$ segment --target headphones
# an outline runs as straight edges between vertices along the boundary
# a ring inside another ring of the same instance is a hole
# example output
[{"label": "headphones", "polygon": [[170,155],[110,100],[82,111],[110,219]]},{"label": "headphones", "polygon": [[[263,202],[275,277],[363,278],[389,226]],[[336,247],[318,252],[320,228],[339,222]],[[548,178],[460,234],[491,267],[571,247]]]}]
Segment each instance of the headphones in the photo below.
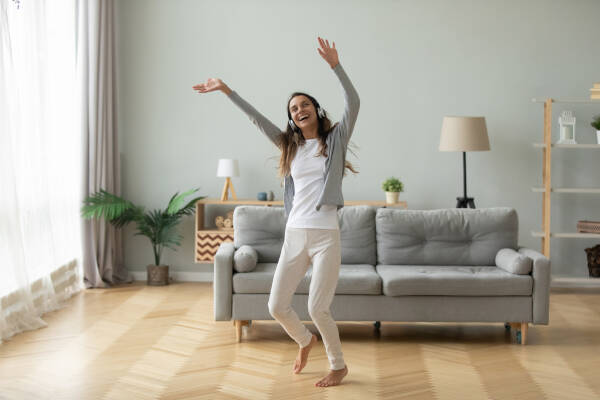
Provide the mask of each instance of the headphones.
[{"label": "headphones", "polygon": [[[298,132],[299,130],[295,123],[294,123],[293,119],[289,119],[289,121],[288,122],[293,132]],[[317,111],[318,117],[320,118],[324,118],[325,116],[325,110],[318,106]]]}]

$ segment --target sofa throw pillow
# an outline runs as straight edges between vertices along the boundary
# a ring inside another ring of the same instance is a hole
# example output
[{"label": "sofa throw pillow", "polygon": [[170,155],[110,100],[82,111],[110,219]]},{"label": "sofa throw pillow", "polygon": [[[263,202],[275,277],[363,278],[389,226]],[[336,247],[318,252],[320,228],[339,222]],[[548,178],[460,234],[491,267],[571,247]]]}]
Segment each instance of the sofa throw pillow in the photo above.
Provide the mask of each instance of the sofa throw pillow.
[{"label": "sofa throw pillow", "polygon": [[234,252],[234,269],[238,272],[250,272],[256,267],[258,258],[256,250],[249,245],[243,245]]},{"label": "sofa throw pillow", "polygon": [[524,255],[510,248],[504,248],[499,250],[496,256],[495,261],[497,266],[502,269],[508,272],[521,275],[528,274],[532,271],[532,267],[533,261],[530,257]]}]

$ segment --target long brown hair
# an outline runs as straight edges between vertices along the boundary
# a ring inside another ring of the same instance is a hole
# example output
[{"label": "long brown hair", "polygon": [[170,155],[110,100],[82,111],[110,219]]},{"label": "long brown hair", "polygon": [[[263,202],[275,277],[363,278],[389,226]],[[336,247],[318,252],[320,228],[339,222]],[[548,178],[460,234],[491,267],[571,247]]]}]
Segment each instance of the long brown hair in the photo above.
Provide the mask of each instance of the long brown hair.
[{"label": "long brown hair", "polygon": [[[278,146],[281,150],[281,154],[279,162],[279,177],[284,177],[291,174],[291,163],[296,154],[298,147],[304,144],[306,140],[298,127],[294,131],[289,123],[285,131],[278,136]],[[327,113],[323,110],[324,114],[322,118],[317,112],[318,127],[319,151],[321,155],[327,157],[327,145],[326,140],[328,136],[338,124],[332,125],[331,120],[327,117]],[[314,97],[302,92],[294,92],[290,97],[287,103],[287,109],[288,121],[292,120],[291,114],[289,108],[289,104],[293,98],[301,95],[310,99],[315,108],[315,112],[319,109],[320,105]],[[345,159],[343,174],[345,177],[347,168],[356,174],[358,172],[350,162]]]}]

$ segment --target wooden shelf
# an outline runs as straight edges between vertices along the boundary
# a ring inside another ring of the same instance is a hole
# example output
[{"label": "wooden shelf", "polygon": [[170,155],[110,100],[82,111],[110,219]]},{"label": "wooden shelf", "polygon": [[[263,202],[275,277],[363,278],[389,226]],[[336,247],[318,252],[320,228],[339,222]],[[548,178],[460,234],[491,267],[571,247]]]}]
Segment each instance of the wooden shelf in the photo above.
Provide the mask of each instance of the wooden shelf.
[{"label": "wooden shelf", "polygon": [[551,203],[552,193],[570,193],[593,194],[600,194],[600,188],[564,188],[552,187],[551,179],[552,161],[552,153],[553,149],[600,149],[600,144],[560,144],[552,142],[552,134],[553,118],[552,111],[553,103],[588,104],[600,105],[600,100],[580,98],[564,98],[558,99],[537,97],[530,100],[535,103],[543,103],[543,143],[533,143],[533,147],[541,149],[543,153],[542,168],[542,187],[534,187],[530,189],[534,192],[542,193],[542,232],[532,232],[533,237],[541,237],[541,251],[546,257],[550,258],[550,238],[577,238],[600,239],[600,234],[592,233],[566,232],[551,232]]},{"label": "wooden shelf", "polygon": [[[283,206],[284,204],[283,200],[268,201],[264,201],[252,199],[239,199],[233,200],[231,199],[223,201],[216,198],[205,198],[198,201],[197,203],[206,204],[236,205],[263,205],[267,206],[278,205]],[[407,201],[399,201],[399,202],[390,204],[384,201],[358,200],[347,200],[343,203],[348,206],[355,205],[367,205],[385,207],[398,207],[407,208]]]},{"label": "wooden shelf", "polygon": [[198,201],[197,203],[206,204],[211,204],[234,205],[242,205],[240,204],[249,205],[263,205],[267,206],[276,205],[282,205],[284,204],[282,200],[270,201],[264,201],[253,199],[230,199],[223,201],[217,198],[205,198]]},{"label": "wooden shelf", "polygon": [[[590,233],[581,233],[577,232],[565,233],[560,233],[550,232],[550,238],[579,238],[588,239],[592,238],[596,239],[600,239],[600,234]],[[531,232],[532,236],[537,237],[544,237],[544,232],[536,231]]]},{"label": "wooden shelf", "polygon": [[530,100],[535,103],[546,103],[549,99],[553,103],[560,103],[583,104],[600,104],[600,100],[596,99],[592,100],[593,99],[575,98],[563,98],[559,99],[547,98],[541,98],[537,97]]},{"label": "wooden shelf", "polygon": [[[552,143],[551,146],[553,148],[577,149],[600,149],[600,144],[560,144]],[[542,143],[533,143],[533,146],[537,148],[546,148],[546,144]]]},{"label": "wooden shelf", "polygon": [[[550,191],[556,193],[581,193],[596,194],[600,194],[600,188],[551,188]],[[542,193],[546,192],[544,188],[537,187],[533,187],[532,190],[534,192],[538,192]]]}]

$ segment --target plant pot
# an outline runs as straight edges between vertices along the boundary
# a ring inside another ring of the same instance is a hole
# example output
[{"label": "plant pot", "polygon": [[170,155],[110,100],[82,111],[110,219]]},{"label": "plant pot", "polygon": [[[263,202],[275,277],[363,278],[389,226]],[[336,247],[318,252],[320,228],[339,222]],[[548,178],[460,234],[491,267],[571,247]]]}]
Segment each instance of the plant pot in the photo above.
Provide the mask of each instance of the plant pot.
[{"label": "plant pot", "polygon": [[600,130],[598,130],[596,131],[597,137],[597,143],[600,144]]},{"label": "plant pot", "polygon": [[399,192],[387,192],[386,190],[386,203],[391,204],[397,203],[398,202]]},{"label": "plant pot", "polygon": [[169,284],[169,265],[147,265],[147,285],[152,286],[163,286]]}]

